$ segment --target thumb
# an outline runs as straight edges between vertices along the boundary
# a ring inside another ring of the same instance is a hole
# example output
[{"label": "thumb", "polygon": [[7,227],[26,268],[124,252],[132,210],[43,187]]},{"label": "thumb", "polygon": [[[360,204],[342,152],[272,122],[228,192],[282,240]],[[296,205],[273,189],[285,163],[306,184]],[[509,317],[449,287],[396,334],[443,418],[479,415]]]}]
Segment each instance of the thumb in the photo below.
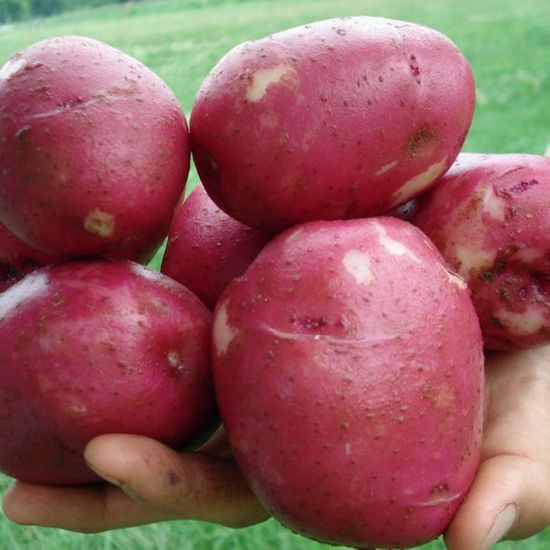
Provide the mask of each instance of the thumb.
[{"label": "thumb", "polygon": [[487,377],[486,392],[487,413],[485,421],[482,451],[482,460],[474,482],[445,535],[445,542],[450,550],[486,550],[502,539],[519,539],[529,537],[550,524],[550,423],[550,408],[547,403],[550,389],[550,345],[514,353],[492,353],[487,355],[486,370]]},{"label": "thumb", "polygon": [[530,536],[547,526],[550,521],[550,503],[548,499],[547,489],[550,484],[550,477],[546,468],[525,457],[510,455],[499,455],[485,460],[480,467],[477,477],[464,502],[458,511],[445,536],[446,545],[449,550],[487,550],[503,538],[520,539]]},{"label": "thumb", "polygon": [[212,456],[199,452],[181,454],[154,440],[142,436],[110,434],[97,437],[86,446],[85,458],[89,466],[103,478],[120,487],[134,500],[170,518],[202,520],[235,527],[249,525],[267,518],[266,514],[254,497],[232,459]]}]

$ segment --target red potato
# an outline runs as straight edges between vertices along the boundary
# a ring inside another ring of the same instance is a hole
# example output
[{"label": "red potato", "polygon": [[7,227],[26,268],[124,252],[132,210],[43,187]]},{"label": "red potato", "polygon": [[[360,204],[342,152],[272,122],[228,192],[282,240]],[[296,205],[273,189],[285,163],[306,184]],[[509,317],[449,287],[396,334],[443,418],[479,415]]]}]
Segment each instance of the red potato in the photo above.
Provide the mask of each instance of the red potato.
[{"label": "red potato", "polygon": [[132,263],[95,260],[76,262],[37,270],[0,295],[0,471],[26,482],[66,485],[93,482],[99,479],[85,464],[82,453],[86,444],[94,436],[105,433],[131,433],[149,436],[177,448],[213,425],[216,413],[210,359],[210,313],[187,289],[161,274]]},{"label": "red potato", "polygon": [[399,219],[388,218],[308,223],[286,231],[270,241],[243,276],[228,285],[216,307],[213,329],[213,361],[215,386],[220,413],[238,461],[255,494],[270,513],[292,530],[321,541],[358,547],[407,547],[421,544],[443,533],[468,489],[478,465],[482,422],[483,355],[480,328],[463,280],[446,269],[439,253],[417,228]]},{"label": "red potato", "polygon": [[473,117],[475,89],[473,76],[468,62],[453,43],[437,31],[415,24],[380,18],[359,16],[323,21],[281,32],[260,40],[243,43],[232,50],[217,64],[200,88],[190,118],[192,152],[201,180],[213,200],[230,215],[248,226],[274,231],[305,221],[361,217],[384,213],[423,191],[450,166],[461,148]]},{"label": "red potato", "polygon": [[41,41],[14,55],[0,70],[0,220],[19,238],[33,247],[55,257],[75,257],[93,255],[148,261],[166,236],[172,212],[183,191],[189,168],[189,149],[187,125],[177,99],[162,80],[138,61],[110,46],[89,38],[73,36],[64,36]]},{"label": "red potato", "polygon": [[5,226],[0,223],[0,292],[2,292],[11,286],[27,274],[42,266],[52,263],[53,260],[48,256],[32,248],[13,235]]},{"label": "red potato", "polygon": [[246,226],[230,217],[217,207],[209,197],[203,187],[199,186],[175,210],[162,263],[161,271],[185,286],[201,299],[212,310],[220,294],[230,281],[242,274],[254,259],[268,239],[267,235]]},{"label": "red potato", "polygon": [[433,240],[451,266],[467,281],[483,332],[486,347],[497,349],[521,349],[550,341],[550,239],[550,158],[536,155],[510,154],[495,154],[487,155],[463,153],[437,185],[419,200],[417,212],[413,221]]}]

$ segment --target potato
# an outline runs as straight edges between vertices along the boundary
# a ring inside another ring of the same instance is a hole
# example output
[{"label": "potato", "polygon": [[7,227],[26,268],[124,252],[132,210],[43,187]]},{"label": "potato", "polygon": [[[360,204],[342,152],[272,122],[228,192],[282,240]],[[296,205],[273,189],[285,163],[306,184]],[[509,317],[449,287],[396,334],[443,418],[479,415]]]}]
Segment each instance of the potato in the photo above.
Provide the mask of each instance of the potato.
[{"label": "potato", "polygon": [[486,347],[496,349],[521,349],[550,341],[550,215],[550,158],[537,155],[511,154],[483,154],[462,153],[447,173],[433,189],[420,199],[414,221],[434,242],[451,266],[467,281],[481,325]]},{"label": "potato", "polygon": [[14,55],[0,70],[0,221],[21,240],[35,248],[55,257],[73,257],[96,255],[145,261],[151,258],[167,233],[173,209],[182,193],[189,168],[189,147],[186,121],[175,96],[162,80],[138,61],[110,46],[89,38],[73,36],[63,36],[41,41]]},{"label": "potato", "polygon": [[243,43],[226,54],[204,81],[197,95],[190,117],[191,147],[200,177],[207,191],[220,208],[246,225],[272,231],[306,221],[360,217],[381,214],[405,202],[425,189],[449,167],[460,150],[473,116],[475,91],[473,75],[466,59],[449,39],[436,31],[416,24],[381,18],[358,16],[318,22],[281,32],[260,40]]},{"label": "potato", "polygon": [[409,223],[395,218],[385,217],[359,220],[311,222],[286,231],[270,241],[242,277],[231,282],[218,300],[213,325],[213,360],[215,385],[220,413],[241,468],[257,497],[270,513],[290,529],[321,541],[358,547],[401,547],[419,545],[439,535],[447,526],[470,485],[478,464],[482,421],[483,356],[480,328],[463,280],[446,269],[439,253],[420,231]]},{"label": "potato", "polygon": [[267,235],[246,226],[230,217],[217,207],[209,197],[203,187],[199,185],[175,210],[162,263],[161,271],[185,286],[201,299],[212,310],[220,294],[229,282],[243,273],[257,255],[268,239]]},{"label": "potato", "polygon": [[52,259],[45,254],[35,250],[13,235],[4,225],[0,223],[0,292],[2,292],[11,286],[25,275],[41,266],[52,263]]},{"label": "potato", "polygon": [[92,482],[99,479],[86,465],[82,456],[85,445],[94,436],[105,433],[131,433],[149,436],[177,448],[211,426],[216,414],[210,359],[210,313],[188,290],[163,275],[133,263],[90,260],[43,268],[32,273],[0,295],[0,471],[26,482],[66,485]]}]

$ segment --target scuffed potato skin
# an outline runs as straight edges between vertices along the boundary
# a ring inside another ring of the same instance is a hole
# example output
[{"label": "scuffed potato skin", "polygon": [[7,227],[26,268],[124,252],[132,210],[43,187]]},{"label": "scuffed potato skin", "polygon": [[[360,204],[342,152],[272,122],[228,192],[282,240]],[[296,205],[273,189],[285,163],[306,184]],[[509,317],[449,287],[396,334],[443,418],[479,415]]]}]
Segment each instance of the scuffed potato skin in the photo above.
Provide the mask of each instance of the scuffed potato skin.
[{"label": "scuffed potato skin", "polygon": [[244,225],[229,216],[215,205],[202,186],[198,186],[183,203],[179,204],[175,210],[169,232],[167,244],[161,267],[162,272],[185,286],[201,299],[203,303],[213,310],[221,292],[234,278],[243,274],[246,269],[258,254],[270,236]]},{"label": "scuffed potato skin", "polygon": [[221,416],[242,470],[258,498],[270,513],[292,530],[318,540],[357,547],[401,547],[418,545],[438,536],[446,528],[469,487],[478,465],[482,424],[483,353],[479,326],[464,282],[445,268],[440,254],[418,229],[402,220],[389,218],[308,223],[285,231],[268,244],[246,272],[227,287],[216,306],[213,330],[213,360],[215,385]]},{"label": "scuffed potato skin", "polygon": [[14,55],[0,70],[0,220],[20,239],[33,247],[57,258],[96,255],[148,262],[167,234],[172,211],[183,191],[189,168],[189,148],[187,124],[176,97],[161,79],[137,60],[110,46],[90,38],[75,36],[61,36],[39,42]]},{"label": "scuffed potato skin", "polygon": [[449,39],[432,29],[401,21],[360,16],[322,21],[281,32],[260,40],[243,43],[232,50],[217,64],[200,88],[190,118],[192,152],[203,184],[218,206],[246,225],[272,231],[313,220],[350,218],[381,214],[405,202],[425,189],[450,166],[461,148],[473,116],[475,90],[472,72],[466,59]]},{"label": "scuffed potato skin", "polygon": [[30,274],[0,296],[0,471],[23,481],[42,484],[71,485],[98,481],[99,477],[87,467],[83,457],[84,447],[91,438],[104,433],[130,433],[148,436],[177,448],[213,426],[216,414],[210,359],[211,314],[194,295],[168,277],[133,263],[91,260],[44,268]]},{"label": "scuffed potato skin", "polygon": [[535,346],[550,341],[550,187],[550,158],[537,155],[511,154],[493,154],[489,155],[462,153],[448,172],[433,189],[419,199],[416,213],[413,222],[431,238],[453,269],[467,281],[483,332],[486,347],[503,350],[520,349]]}]

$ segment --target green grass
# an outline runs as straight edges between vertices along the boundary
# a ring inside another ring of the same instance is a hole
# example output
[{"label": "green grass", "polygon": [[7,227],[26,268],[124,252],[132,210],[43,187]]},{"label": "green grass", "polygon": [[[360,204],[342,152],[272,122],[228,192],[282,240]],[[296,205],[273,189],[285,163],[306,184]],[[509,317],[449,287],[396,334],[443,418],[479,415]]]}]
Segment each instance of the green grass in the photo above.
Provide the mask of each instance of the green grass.
[{"label": "green grass", "polygon": [[[6,59],[10,53],[45,37],[62,34],[82,34],[105,41],[140,59],[161,76],[174,90],[186,112],[190,111],[195,93],[203,78],[225,52],[242,41],[257,38],[278,30],[317,19],[343,15],[363,14],[393,17],[421,23],[438,29],[453,39],[470,60],[476,77],[478,97],[475,119],[465,147],[469,151],[542,153],[550,140],[550,26],[550,3],[537,0],[487,0],[481,3],[476,0],[439,0],[439,2],[413,0],[340,0],[225,1],[221,0],[160,0],[67,13],[56,17],[0,27],[0,59]],[[292,550],[328,548],[292,534],[272,521],[248,529],[232,530],[196,522],[172,522],[93,535],[83,535],[41,528],[15,526],[0,517],[0,550],[128,549],[237,550],[287,549]],[[541,550],[550,548],[550,530],[525,541],[502,543],[501,549]],[[438,541],[426,546],[426,550],[444,549],[443,543]],[[194,170],[190,177],[190,188],[198,182]],[[0,490],[7,486],[8,479],[0,476]],[[159,266],[160,255],[153,264]]]}]

